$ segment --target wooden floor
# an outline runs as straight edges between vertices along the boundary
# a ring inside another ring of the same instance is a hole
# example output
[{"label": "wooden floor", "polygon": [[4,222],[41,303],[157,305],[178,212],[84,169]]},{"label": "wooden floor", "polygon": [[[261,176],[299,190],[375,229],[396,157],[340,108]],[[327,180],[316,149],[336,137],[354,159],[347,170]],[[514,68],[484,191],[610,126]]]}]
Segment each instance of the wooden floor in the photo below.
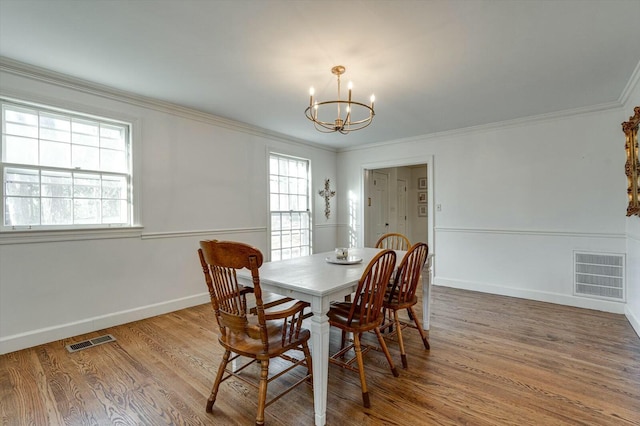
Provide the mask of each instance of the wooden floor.
[{"label": "wooden floor", "polygon": [[[382,352],[369,352],[365,357],[372,409],[363,409],[357,374],[330,365],[327,425],[640,425],[640,341],[624,316],[434,286],[432,326],[430,333],[431,351],[423,350],[417,331],[406,330],[409,369],[401,370],[397,343],[388,344],[401,372],[397,379],[390,374]],[[0,356],[0,417],[3,425],[252,425],[256,411],[256,390],[232,379],[222,384],[213,414],[206,414],[204,408],[221,354],[210,304]],[[265,421],[270,425],[313,425],[313,403],[311,386],[304,385],[267,408]],[[69,354],[64,345],[107,333],[113,334],[117,341]],[[332,350],[339,335],[332,329]]]}]

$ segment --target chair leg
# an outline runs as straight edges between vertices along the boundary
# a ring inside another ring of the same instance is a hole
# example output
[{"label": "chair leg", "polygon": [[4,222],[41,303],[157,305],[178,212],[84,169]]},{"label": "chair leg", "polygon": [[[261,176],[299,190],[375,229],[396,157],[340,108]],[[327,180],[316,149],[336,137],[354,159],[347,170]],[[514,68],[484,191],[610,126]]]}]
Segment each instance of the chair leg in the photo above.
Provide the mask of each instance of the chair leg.
[{"label": "chair leg", "polygon": [[411,308],[407,308],[412,312],[414,322],[421,336],[425,349],[429,350],[430,349],[430,345],[427,337],[413,309],[413,307],[409,307]]},{"label": "chair leg", "polygon": [[308,374],[310,376],[309,383],[313,384],[313,378],[312,361],[311,354],[309,349],[308,344],[305,340],[302,344],[304,354],[307,366]]},{"label": "chair leg", "polygon": [[375,331],[376,334],[380,345],[385,355],[389,364],[391,371],[395,378],[399,376],[399,374],[393,363],[392,359],[387,346],[381,333],[379,328],[376,328]]},{"label": "chair leg", "polygon": [[403,340],[402,331],[402,326],[401,326],[397,310],[394,310],[394,321],[396,325],[397,331],[398,342],[401,355],[402,367],[406,369],[408,366],[406,354]]},{"label": "chair leg", "polygon": [[206,413],[212,413],[212,408],[215,402],[218,390],[227,365],[228,364],[231,352],[227,349],[219,366],[216,378],[209,398],[206,407]]},{"label": "chair leg", "polygon": [[367,387],[366,382],[363,359],[362,354],[360,340],[360,336],[358,333],[354,333],[354,348],[357,361],[358,365],[358,371],[360,376],[363,404],[365,408],[370,408],[370,401]]},{"label": "chair leg", "polygon": [[264,426],[264,416],[266,401],[267,387],[268,379],[268,375],[269,359],[261,360],[261,370],[259,386],[258,395],[258,404],[256,420],[256,426]]}]

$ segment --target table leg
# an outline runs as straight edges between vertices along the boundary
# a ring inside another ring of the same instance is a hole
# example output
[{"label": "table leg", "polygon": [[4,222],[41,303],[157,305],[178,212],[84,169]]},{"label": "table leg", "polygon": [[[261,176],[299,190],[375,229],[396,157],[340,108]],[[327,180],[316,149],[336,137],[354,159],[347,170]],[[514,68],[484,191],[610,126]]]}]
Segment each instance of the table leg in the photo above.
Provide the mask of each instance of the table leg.
[{"label": "table leg", "polygon": [[314,404],[315,422],[316,426],[324,426],[326,422],[327,388],[328,378],[329,338],[330,326],[326,314],[327,310],[322,308],[322,300],[315,300],[312,304],[313,317],[311,319],[311,346],[313,369]]},{"label": "table leg", "polygon": [[422,328],[427,332],[430,328],[430,319],[431,301],[431,297],[432,267],[432,260],[433,256],[430,255],[427,260],[425,267],[422,274],[422,292],[423,297],[422,301],[423,307],[423,315]]}]

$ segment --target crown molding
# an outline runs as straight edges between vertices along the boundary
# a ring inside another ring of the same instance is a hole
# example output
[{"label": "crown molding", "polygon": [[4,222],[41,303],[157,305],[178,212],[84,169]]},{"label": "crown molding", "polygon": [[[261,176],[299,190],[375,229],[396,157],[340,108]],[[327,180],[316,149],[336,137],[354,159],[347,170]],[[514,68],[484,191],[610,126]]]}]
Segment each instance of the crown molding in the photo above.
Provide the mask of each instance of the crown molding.
[{"label": "crown molding", "polygon": [[228,119],[187,107],[121,90],[108,86],[53,71],[24,63],[6,57],[0,56],[0,72],[4,72],[18,76],[73,90],[119,102],[123,102],[134,106],[151,109],[161,112],[214,125],[220,127],[281,142],[313,148],[331,152],[336,152],[335,148],[330,147],[300,139],[238,121]]},{"label": "crown molding", "polygon": [[421,142],[446,137],[467,135],[469,134],[487,132],[516,127],[537,123],[551,121],[569,117],[594,113],[621,108],[622,104],[616,101],[589,106],[553,112],[492,123],[485,124],[440,132],[421,135],[405,138],[351,147],[340,148],[337,152],[344,152],[361,150],[403,143]]},{"label": "crown molding", "polygon": [[640,61],[639,61],[631,77],[627,83],[620,96],[619,101],[620,104],[623,105],[628,101],[631,94],[636,87],[636,86],[640,84]]}]

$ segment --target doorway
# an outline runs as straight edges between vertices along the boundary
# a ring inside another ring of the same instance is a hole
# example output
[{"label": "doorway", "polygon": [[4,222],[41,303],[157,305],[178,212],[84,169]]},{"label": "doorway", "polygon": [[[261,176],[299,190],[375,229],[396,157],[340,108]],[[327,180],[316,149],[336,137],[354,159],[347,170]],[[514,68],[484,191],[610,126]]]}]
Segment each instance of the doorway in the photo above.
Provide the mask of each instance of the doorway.
[{"label": "doorway", "polygon": [[430,225],[428,203],[429,199],[428,180],[428,164],[419,164],[406,166],[388,167],[364,170],[364,193],[365,197],[364,222],[364,246],[373,247],[383,233],[396,232],[406,235],[412,243],[420,241],[428,242],[432,239],[429,231]]}]

